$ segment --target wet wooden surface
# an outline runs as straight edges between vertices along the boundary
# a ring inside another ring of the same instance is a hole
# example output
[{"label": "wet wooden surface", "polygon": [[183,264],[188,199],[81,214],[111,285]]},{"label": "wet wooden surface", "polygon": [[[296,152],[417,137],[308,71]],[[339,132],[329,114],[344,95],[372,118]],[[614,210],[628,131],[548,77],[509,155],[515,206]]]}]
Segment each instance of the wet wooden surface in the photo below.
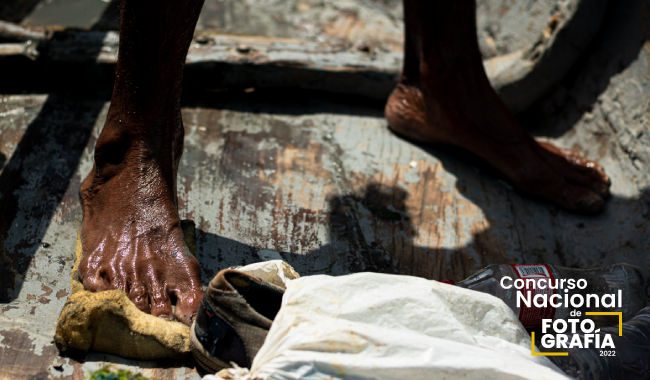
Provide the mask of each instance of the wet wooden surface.
[{"label": "wet wooden surface", "polygon": [[[650,111],[650,43],[639,1],[623,0],[609,10],[597,40],[561,85],[520,117],[534,134],[600,161],[613,179],[612,194],[603,213],[595,217],[576,216],[520,196],[488,169],[462,154],[436,148],[417,146],[388,132],[380,104],[311,92],[197,92],[184,94],[183,117],[186,129],[185,150],[179,173],[180,216],[197,221],[198,256],[206,283],[221,268],[276,258],[287,260],[303,275],[374,271],[459,280],[490,263],[545,263],[584,268],[624,261],[650,268]],[[55,321],[69,292],[69,272],[73,263],[76,234],[82,219],[77,193],[81,180],[92,166],[92,150],[108,108],[109,94],[52,92],[45,94],[0,94],[0,235],[4,250],[0,250],[0,378],[84,378],[89,371],[111,364],[157,378],[199,378],[193,363],[136,362],[98,353],[72,358],[61,358],[52,343]]]}]

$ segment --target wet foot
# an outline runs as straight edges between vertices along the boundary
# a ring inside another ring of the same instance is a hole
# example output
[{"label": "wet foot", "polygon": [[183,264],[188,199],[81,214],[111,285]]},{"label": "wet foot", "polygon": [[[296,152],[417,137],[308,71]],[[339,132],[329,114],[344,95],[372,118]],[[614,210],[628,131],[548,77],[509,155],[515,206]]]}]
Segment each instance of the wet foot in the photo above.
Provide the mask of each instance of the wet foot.
[{"label": "wet foot", "polygon": [[561,149],[547,143],[538,142],[525,131],[487,83],[479,85],[482,81],[478,80],[465,84],[457,77],[451,82],[446,78],[437,82],[421,81],[417,84],[409,83],[404,77],[387,102],[385,111],[389,126],[396,133],[420,143],[452,145],[466,150],[482,158],[501,173],[520,191],[530,196],[543,199],[574,213],[593,214],[602,210],[605,200],[609,195],[610,180],[599,164],[585,159],[573,151]]},{"label": "wet foot", "polygon": [[[83,247],[83,257],[79,267],[80,278],[86,290],[97,291],[122,289],[139,309],[152,315],[191,324],[203,294],[198,261],[191,254],[184,241],[176,208],[175,171],[173,163],[165,167],[152,157],[153,153],[142,144],[133,144],[127,149],[120,149],[125,141],[109,137],[110,133],[103,133],[97,144],[95,158],[96,164],[82,185],[81,192],[84,214],[81,235]],[[168,152],[169,162],[178,162],[173,156],[173,152]]]}]

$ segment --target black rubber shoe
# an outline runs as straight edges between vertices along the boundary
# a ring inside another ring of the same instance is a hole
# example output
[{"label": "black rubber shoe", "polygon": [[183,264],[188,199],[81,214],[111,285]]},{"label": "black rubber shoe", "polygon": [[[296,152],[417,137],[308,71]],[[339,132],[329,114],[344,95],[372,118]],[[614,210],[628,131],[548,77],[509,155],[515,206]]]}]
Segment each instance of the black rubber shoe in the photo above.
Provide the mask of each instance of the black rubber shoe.
[{"label": "black rubber shoe", "polygon": [[280,308],[284,290],[257,277],[235,270],[227,269],[221,271],[212,279],[200,304],[196,318],[191,328],[191,351],[198,363],[207,371],[214,373],[229,367],[234,363],[241,367],[250,368],[254,357],[262,346],[272,322]]}]

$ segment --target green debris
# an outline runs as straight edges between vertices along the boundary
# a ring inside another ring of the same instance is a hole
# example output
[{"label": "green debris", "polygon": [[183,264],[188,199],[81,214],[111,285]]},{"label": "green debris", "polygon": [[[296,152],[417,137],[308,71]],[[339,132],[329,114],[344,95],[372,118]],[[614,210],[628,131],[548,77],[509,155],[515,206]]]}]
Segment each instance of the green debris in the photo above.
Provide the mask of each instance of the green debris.
[{"label": "green debris", "polygon": [[110,366],[107,366],[99,370],[91,373],[88,379],[91,380],[150,380],[139,374],[133,373],[127,370],[118,370],[114,371],[110,369]]}]

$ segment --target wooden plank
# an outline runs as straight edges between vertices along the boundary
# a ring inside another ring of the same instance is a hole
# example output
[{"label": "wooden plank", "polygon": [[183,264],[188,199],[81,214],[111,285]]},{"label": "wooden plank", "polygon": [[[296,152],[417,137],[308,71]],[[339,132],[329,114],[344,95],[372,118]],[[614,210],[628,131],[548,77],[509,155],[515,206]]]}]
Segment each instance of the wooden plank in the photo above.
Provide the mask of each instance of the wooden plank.
[{"label": "wooden plank", "polygon": [[[78,370],[81,366],[79,363],[68,364],[68,361],[62,360],[57,360],[58,351],[54,345],[43,347],[37,352],[34,344],[28,333],[17,330],[4,330],[0,332],[0,369],[0,380],[19,379],[33,378],[34,379],[46,379],[63,375],[69,378],[81,380],[84,379],[83,372]],[[66,368],[63,367],[63,362],[66,362]]]},{"label": "wooden plank", "polygon": [[[184,82],[186,86],[204,89],[209,88],[284,87],[310,89],[363,96],[376,99],[386,99],[396,84],[401,66],[402,52],[371,52],[350,47],[346,44],[333,44],[291,39],[211,34],[206,32],[195,36],[188,54]],[[0,59],[17,58],[25,56],[33,59],[38,55],[43,64],[39,69],[50,71],[42,77],[46,82],[53,80],[47,77],[70,77],[68,83],[79,83],[78,76],[83,75],[88,77],[109,76],[116,61],[118,46],[118,34],[113,31],[105,32],[66,30],[38,34],[25,28],[21,28],[15,33],[17,40],[29,35],[39,36],[40,41],[28,41],[21,45],[14,43],[0,45]],[[112,77],[104,81],[95,79],[90,85],[107,87],[112,81]],[[9,23],[3,23],[10,35],[14,29],[8,27]],[[16,70],[24,70],[24,65],[16,64]],[[25,76],[22,80],[28,84],[31,76]],[[57,63],[52,68],[46,62]]]},{"label": "wooden plank", "polygon": [[117,356],[94,353],[73,358],[59,356],[59,352],[53,344],[39,346],[27,332],[16,330],[0,330],[0,380],[19,379],[40,379],[63,378],[75,380],[82,380],[88,377],[89,372],[97,370],[109,365],[114,371],[123,368],[151,379],[177,379],[196,378],[197,373],[191,362],[172,361],[158,362],[154,361],[142,362],[123,359]]},{"label": "wooden plank", "polygon": [[0,37],[13,40],[24,41],[38,41],[45,40],[47,37],[45,30],[38,28],[29,28],[24,26],[1,20],[0,21]]}]

